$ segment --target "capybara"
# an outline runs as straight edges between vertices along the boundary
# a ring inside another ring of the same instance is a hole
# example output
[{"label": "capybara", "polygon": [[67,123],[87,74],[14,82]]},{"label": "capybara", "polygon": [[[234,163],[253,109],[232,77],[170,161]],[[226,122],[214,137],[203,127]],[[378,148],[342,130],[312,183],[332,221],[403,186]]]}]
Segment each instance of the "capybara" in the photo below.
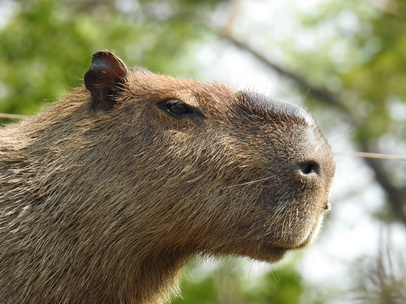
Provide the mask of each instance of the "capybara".
[{"label": "capybara", "polygon": [[111,52],[101,51],[93,55],[91,67],[84,76],[84,85],[39,114],[0,129],[0,302],[4,304],[89,303],[163,303],[176,288],[177,275],[181,267],[192,257],[198,255],[233,255],[271,262],[280,260],[287,251],[303,248],[311,242],[318,233],[323,216],[329,208],[328,195],[335,168],[329,146],[311,117],[300,107],[276,101],[256,93],[233,90],[218,84],[207,84],[155,74],[142,68],[129,68]]}]

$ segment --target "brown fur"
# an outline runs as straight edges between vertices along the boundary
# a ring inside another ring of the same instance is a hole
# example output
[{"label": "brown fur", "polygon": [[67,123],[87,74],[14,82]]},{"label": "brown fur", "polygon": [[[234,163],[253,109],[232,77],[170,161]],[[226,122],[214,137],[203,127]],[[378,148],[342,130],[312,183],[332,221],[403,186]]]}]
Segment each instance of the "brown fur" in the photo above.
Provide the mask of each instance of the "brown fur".
[{"label": "brown fur", "polygon": [[[87,88],[79,88],[44,112],[19,123],[0,128],[0,303],[160,303],[176,285],[176,276],[179,270],[193,255],[200,254],[240,255],[271,262],[281,259],[286,251],[303,247],[314,239],[327,206],[328,192],[334,172],[334,165],[328,145],[307,113],[295,106],[271,101],[260,95],[233,91],[218,84],[204,84],[159,75],[140,69],[129,69],[111,53],[101,52],[95,55],[93,64],[85,78]],[[198,110],[197,116],[173,117],[155,105],[166,98],[180,100]]]}]

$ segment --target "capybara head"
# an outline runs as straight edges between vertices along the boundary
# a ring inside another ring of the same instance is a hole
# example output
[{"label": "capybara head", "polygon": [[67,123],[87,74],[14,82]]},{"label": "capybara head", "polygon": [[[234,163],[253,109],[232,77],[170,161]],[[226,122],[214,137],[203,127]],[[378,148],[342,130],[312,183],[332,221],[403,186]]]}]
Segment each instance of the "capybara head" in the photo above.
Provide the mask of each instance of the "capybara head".
[{"label": "capybara head", "polygon": [[311,117],[300,107],[276,101],[256,93],[232,90],[218,84],[205,84],[156,74],[140,68],[128,69],[122,61],[109,51],[94,53],[92,64],[85,76],[85,88],[80,88],[42,113],[15,125],[0,129],[1,240],[2,245],[0,278],[7,286],[0,298],[29,303],[141,303],[154,300],[188,258],[196,254],[240,255],[271,262],[281,259],[287,251],[301,248],[312,242],[320,227],[323,216],[329,208],[328,195],[335,167],[328,145]]},{"label": "capybara head", "polygon": [[[203,84],[161,76],[142,69],[127,69],[121,61],[110,53],[101,52],[94,55],[92,65],[85,77],[86,86],[92,94],[93,109],[103,112],[104,116],[96,127],[99,137],[106,133],[105,139],[99,142],[100,148],[108,149],[108,157],[119,158],[119,162],[112,165],[121,171],[115,182],[120,183],[124,178],[129,188],[125,200],[128,208],[134,212],[134,220],[138,222],[137,213],[142,209],[154,214],[156,227],[151,231],[161,231],[165,227],[161,242],[167,246],[176,246],[198,252],[243,255],[266,261],[279,260],[287,250],[300,248],[309,243],[317,232],[324,213],[329,209],[328,194],[334,171],[334,165],[329,147],[310,115],[297,106],[274,101],[262,95],[243,91],[233,91],[217,84]],[[105,187],[115,188],[114,184]]]}]

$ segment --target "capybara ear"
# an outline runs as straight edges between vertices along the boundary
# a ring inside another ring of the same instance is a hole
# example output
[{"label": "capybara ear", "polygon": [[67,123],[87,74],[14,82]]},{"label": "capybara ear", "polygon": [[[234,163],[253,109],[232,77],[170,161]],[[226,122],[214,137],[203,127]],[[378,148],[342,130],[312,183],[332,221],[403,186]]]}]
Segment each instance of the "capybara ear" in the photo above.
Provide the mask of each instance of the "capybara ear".
[{"label": "capybara ear", "polygon": [[92,103],[91,105],[93,109],[107,111],[111,110],[115,104],[115,95],[119,92],[122,87],[122,85],[125,81],[127,70],[125,63],[114,54],[107,51],[102,51],[92,54],[92,63],[89,69],[86,73],[84,77],[85,86],[90,92],[92,96]]}]

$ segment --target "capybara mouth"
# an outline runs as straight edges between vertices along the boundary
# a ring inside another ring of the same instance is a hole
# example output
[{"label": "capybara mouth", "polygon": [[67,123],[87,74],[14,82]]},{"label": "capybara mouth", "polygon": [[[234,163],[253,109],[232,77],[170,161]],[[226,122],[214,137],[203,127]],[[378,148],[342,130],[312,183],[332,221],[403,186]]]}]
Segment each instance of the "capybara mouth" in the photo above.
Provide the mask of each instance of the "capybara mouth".
[{"label": "capybara mouth", "polygon": [[261,250],[260,255],[263,256],[259,259],[269,262],[275,262],[280,260],[285,256],[287,252],[292,251],[299,250],[306,247],[309,243],[310,242],[306,240],[306,242],[297,245],[287,246],[283,246],[265,245],[261,246]]},{"label": "capybara mouth", "polygon": [[265,246],[261,246],[259,256],[254,258],[268,262],[276,262],[282,259],[289,250],[285,248],[281,247],[277,247],[270,245],[263,245]]},{"label": "capybara mouth", "polygon": [[265,243],[260,246],[260,253],[261,257],[258,259],[270,262],[275,262],[280,260],[284,257],[286,253],[290,251],[294,251],[302,249],[306,247],[311,243],[314,238],[314,232],[312,232],[305,240],[299,243],[283,244],[273,244]]}]

